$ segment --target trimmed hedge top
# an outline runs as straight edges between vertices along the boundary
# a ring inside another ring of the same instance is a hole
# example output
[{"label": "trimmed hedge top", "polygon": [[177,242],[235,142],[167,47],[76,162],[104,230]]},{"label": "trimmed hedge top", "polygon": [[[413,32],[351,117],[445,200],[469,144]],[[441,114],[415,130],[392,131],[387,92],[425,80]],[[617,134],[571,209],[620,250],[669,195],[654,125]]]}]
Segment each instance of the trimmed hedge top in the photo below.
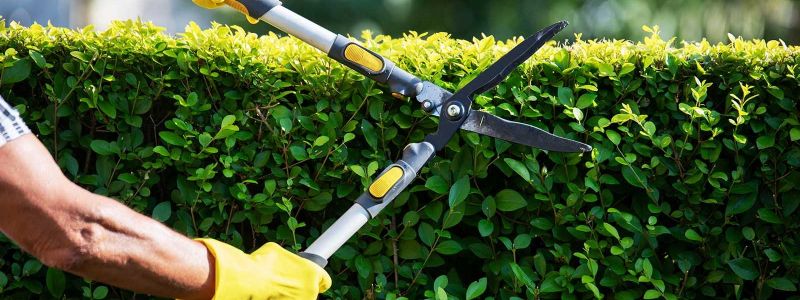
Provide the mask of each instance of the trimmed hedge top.
[{"label": "trimmed hedge top", "polygon": [[[643,27],[652,34],[642,42],[577,40],[565,46],[550,42],[496,88],[477,98],[475,107],[593,145],[591,155],[549,153],[462,131],[420,174],[420,178],[376,219],[372,220],[332,258],[328,269],[335,283],[325,296],[349,299],[447,298],[668,298],[797,297],[799,254],[797,209],[800,204],[800,124],[796,101],[800,86],[796,74],[800,48],[778,42],[732,38],[729,44],[679,43],[659,37],[657,28]],[[105,32],[0,24],[0,93],[18,109],[70,178],[90,190],[114,198],[190,236],[211,236],[250,251],[269,240],[297,250],[306,247],[350,205],[380,169],[398,157],[403,146],[435,131],[436,119],[425,115],[415,101],[397,102],[385,90],[295,39],[271,34],[258,37],[239,28],[215,25],[206,31],[193,24],[175,38],[150,23],[118,22]],[[456,91],[521,40],[495,41],[491,36],[469,41],[450,39],[447,34],[411,34],[398,38],[363,34],[362,43],[423,79]],[[83,280],[43,266],[0,235],[0,293],[4,298],[57,297],[127,298],[127,292]]]}]

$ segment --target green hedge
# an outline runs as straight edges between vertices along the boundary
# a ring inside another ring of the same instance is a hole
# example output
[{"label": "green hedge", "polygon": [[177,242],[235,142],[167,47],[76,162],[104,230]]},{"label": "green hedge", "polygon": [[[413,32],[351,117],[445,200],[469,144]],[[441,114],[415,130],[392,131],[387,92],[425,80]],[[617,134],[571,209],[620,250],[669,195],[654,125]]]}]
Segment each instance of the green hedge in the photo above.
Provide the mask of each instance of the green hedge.
[{"label": "green hedge", "polygon": [[[526,122],[596,147],[590,155],[547,153],[462,131],[421,173],[417,181],[332,258],[327,268],[335,282],[325,296],[345,299],[550,298],[779,298],[796,297],[800,266],[797,213],[800,202],[800,124],[797,106],[799,48],[774,41],[731,39],[730,44],[682,43],[660,38],[656,29],[644,28],[653,34],[642,42],[579,40],[566,46],[548,44],[497,88],[476,99],[476,106],[508,119]],[[71,179],[92,191],[112,197],[190,236],[212,236],[250,251],[269,240],[297,250],[304,248],[346,209],[380,169],[398,157],[403,146],[435,131],[436,119],[426,116],[415,101],[397,102],[385,90],[294,39],[251,34],[221,25],[204,31],[193,24],[175,38],[148,24],[121,21],[105,32],[10,24],[0,27],[1,94],[19,110]],[[450,39],[446,34],[409,34],[401,38],[363,35],[363,43],[421,77],[454,91],[520,41],[499,42],[490,37],[468,41]],[[48,269],[3,238],[0,242],[0,295],[4,298],[95,297],[130,298],[130,293]]]}]

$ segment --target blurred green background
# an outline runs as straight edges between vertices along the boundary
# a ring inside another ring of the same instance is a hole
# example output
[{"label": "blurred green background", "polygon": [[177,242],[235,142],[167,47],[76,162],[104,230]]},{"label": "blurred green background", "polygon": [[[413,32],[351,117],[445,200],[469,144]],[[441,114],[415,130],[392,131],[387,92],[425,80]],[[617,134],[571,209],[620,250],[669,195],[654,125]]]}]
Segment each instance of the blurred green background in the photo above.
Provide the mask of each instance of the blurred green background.
[{"label": "blurred green background", "polygon": [[[712,42],[727,41],[727,32],[746,38],[782,39],[788,44],[798,44],[800,38],[800,1],[784,0],[564,0],[557,1],[531,0],[284,0],[285,6],[335,32],[357,36],[364,30],[396,36],[408,31],[427,32],[449,32],[455,37],[468,39],[482,34],[493,35],[500,39],[533,33],[542,27],[559,20],[568,20],[571,24],[561,39],[574,38],[573,33],[582,33],[583,38],[627,39],[636,40],[643,36],[642,25],[659,25],[663,36],[675,36],[680,40],[696,41],[705,37]],[[0,4],[0,13],[6,20],[16,20],[26,25],[34,22],[45,23],[49,21],[58,26],[81,27],[91,24],[102,30],[111,20],[137,18],[152,21],[173,33],[181,32],[190,19],[207,28],[211,21],[241,25],[251,31],[261,33],[274,29],[265,25],[250,26],[233,9],[218,9],[210,12],[196,7],[188,0],[3,0]]]},{"label": "blurred green background", "polygon": [[728,32],[748,38],[782,39],[788,43],[797,43],[800,39],[800,18],[799,1],[779,0],[710,0],[706,1],[690,0],[572,0],[548,1],[544,0],[464,0],[460,1],[444,0],[295,0],[284,3],[299,13],[340,32],[359,33],[361,29],[368,28],[374,31],[394,35],[410,30],[421,32],[448,32],[459,38],[479,36],[483,33],[502,38],[532,33],[540,28],[562,19],[572,23],[567,32],[581,32],[585,38],[640,39],[644,34],[641,25],[659,25],[664,36],[676,36],[681,40],[698,40],[705,37],[713,41],[726,41]]}]

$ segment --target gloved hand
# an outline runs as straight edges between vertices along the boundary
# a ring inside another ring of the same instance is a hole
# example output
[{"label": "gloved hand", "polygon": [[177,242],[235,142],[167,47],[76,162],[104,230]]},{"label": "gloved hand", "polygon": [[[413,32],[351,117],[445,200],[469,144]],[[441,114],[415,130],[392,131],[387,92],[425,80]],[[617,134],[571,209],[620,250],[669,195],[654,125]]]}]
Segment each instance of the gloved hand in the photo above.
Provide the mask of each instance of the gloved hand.
[{"label": "gloved hand", "polygon": [[316,299],[319,293],[326,291],[332,284],[331,279],[326,271],[314,263],[286,250],[277,244],[273,243],[268,243],[249,255],[230,245],[211,239],[196,239],[205,245],[214,256],[216,261],[215,300],[240,299]]},{"label": "gloved hand", "polygon": [[[226,4],[224,0],[192,0],[195,4],[201,7],[208,9],[212,9],[217,8]],[[258,20],[249,16],[246,12],[246,8],[236,1],[231,1],[230,3],[233,8],[238,10],[243,13],[251,24],[255,24],[258,23]]]}]

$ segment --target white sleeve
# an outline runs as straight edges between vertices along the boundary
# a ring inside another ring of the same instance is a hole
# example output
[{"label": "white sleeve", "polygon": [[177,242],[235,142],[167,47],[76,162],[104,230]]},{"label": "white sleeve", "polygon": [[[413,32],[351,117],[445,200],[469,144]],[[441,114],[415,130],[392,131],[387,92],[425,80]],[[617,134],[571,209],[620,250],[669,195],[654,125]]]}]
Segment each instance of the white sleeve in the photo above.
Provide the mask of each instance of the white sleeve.
[{"label": "white sleeve", "polygon": [[13,108],[0,96],[0,146],[12,140],[31,132],[19,115],[16,109]]}]

